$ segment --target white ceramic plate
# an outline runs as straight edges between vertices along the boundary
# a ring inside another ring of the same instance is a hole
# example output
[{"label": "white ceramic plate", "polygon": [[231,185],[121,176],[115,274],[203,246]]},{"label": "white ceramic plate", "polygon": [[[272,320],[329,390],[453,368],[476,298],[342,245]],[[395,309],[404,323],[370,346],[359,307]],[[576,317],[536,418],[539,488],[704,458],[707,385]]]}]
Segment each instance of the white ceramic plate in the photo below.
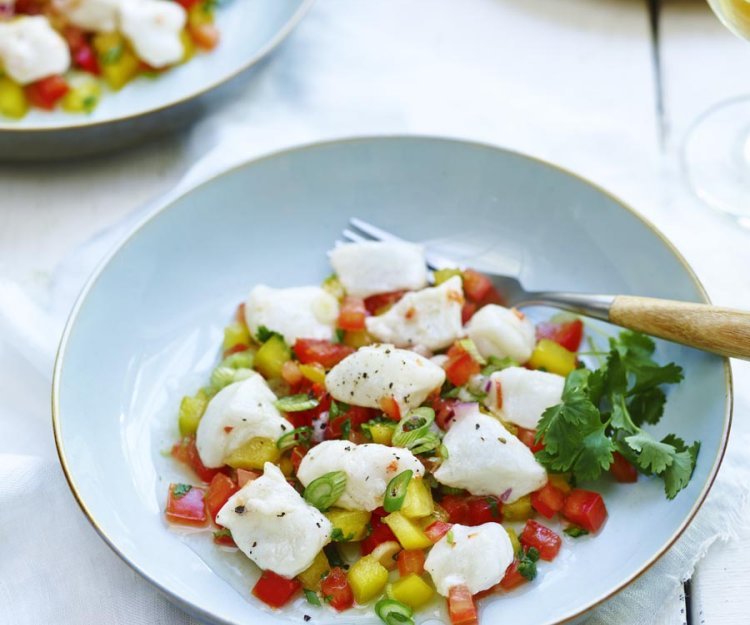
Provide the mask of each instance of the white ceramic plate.
[{"label": "white ceramic plate", "polygon": [[[159,454],[177,438],[176,412],[180,397],[202,385],[217,358],[222,329],[251,286],[261,281],[281,286],[317,284],[330,272],[325,254],[350,216],[360,216],[413,240],[458,240],[478,266],[517,267],[529,288],[628,293],[704,302],[705,294],[684,260],[658,232],[615,199],[581,179],[537,160],[483,145],[436,139],[403,137],[341,141],[282,152],[239,167],[202,185],[149,218],[120,246],[87,285],[65,331],[56,366],[53,393],[54,424],[60,457],[76,498],[100,534],[125,561],[191,613],[216,623],[268,625],[287,620],[301,623],[301,612],[270,612],[249,596],[257,571],[240,555],[219,553],[210,543],[210,536],[183,535],[168,528],[162,514],[168,481],[186,477],[173,462]],[[538,580],[515,592],[482,600],[481,623],[550,624],[572,619],[608,597],[647,569],[681,533],[704,499],[721,461],[730,422],[731,395],[728,368],[723,359],[660,341],[657,357],[682,364],[687,379],[672,391],[659,432],[675,431],[689,441],[703,441],[693,480],[673,501],[666,501],[660,481],[640,479],[637,485],[618,485],[605,479],[599,483],[611,516],[599,535],[574,541],[567,538],[559,559],[541,568]],[[372,613],[340,615],[302,605],[317,623],[348,623],[361,619],[377,622]]]}]

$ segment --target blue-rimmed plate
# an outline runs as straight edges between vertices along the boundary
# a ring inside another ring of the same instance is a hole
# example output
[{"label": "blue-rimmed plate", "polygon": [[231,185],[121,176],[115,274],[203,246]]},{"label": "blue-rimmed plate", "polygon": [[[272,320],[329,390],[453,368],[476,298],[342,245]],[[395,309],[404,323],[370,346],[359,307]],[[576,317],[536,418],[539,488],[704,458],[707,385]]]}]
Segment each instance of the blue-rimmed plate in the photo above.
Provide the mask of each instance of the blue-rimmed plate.
[{"label": "blue-rimmed plate", "polygon": [[237,79],[267,55],[286,38],[312,5],[313,0],[233,0],[221,3],[215,14],[221,35],[221,44],[211,53],[197,55],[189,62],[154,78],[140,77],[116,93],[106,91],[95,111],[89,115],[73,114],[60,110],[52,112],[33,110],[22,120],[11,120],[0,116],[0,159],[9,161],[66,158],[122,148],[184,126],[198,116],[228,89],[218,89]]},{"label": "blue-rimmed plate", "polygon": [[[102,266],[82,294],[64,334],[56,366],[53,393],[53,418],[60,457],[76,498],[98,532],[124,560],[188,611],[216,623],[265,625],[287,620],[300,623],[303,610],[319,623],[377,622],[371,611],[342,615],[300,603],[292,612],[270,612],[249,596],[257,572],[242,555],[217,552],[207,534],[182,534],[168,528],[162,517],[167,482],[181,477],[180,469],[161,453],[177,438],[176,410],[181,396],[201,386],[217,358],[222,328],[252,285],[261,281],[281,286],[319,283],[329,272],[325,254],[351,215],[357,215],[414,240],[451,241],[481,264],[517,268],[529,288],[637,294],[705,302],[705,292],[684,260],[655,229],[610,195],[570,173],[518,154],[479,144],[428,138],[396,137],[345,140],[285,151],[249,163],[218,176],[170,204],[142,223]],[[659,432],[676,431],[687,440],[703,441],[693,480],[673,501],[666,501],[660,482],[642,479],[635,485],[620,485],[604,480],[597,486],[606,498],[610,518],[599,535],[565,543],[561,556],[524,589],[482,600],[482,623],[551,624],[575,618],[612,595],[651,566],[686,527],[707,494],[719,466],[728,435],[731,406],[730,374],[725,360],[672,344],[658,343],[658,358],[682,364],[686,380],[672,391]],[[430,611],[417,622],[439,622],[442,613]]]}]

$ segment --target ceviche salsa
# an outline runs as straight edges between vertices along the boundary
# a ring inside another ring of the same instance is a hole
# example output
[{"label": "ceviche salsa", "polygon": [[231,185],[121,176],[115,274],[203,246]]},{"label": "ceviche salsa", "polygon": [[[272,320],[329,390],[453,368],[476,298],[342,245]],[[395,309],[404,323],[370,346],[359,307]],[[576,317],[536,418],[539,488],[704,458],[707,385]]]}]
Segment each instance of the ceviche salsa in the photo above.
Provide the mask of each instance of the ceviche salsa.
[{"label": "ceviche salsa", "polygon": [[[690,480],[699,446],[670,435],[658,441],[642,428],[660,419],[666,398],[664,385],[681,381],[682,371],[675,363],[662,366],[653,361],[654,344],[646,336],[625,332],[610,340],[607,350],[578,353],[585,335],[582,320],[570,316],[534,326],[521,311],[506,307],[489,279],[476,271],[451,269],[427,273],[422,247],[410,244],[372,242],[341,245],[329,253],[335,273],[320,285],[282,289],[256,285],[224,333],[223,358],[205,387],[183,399],[179,411],[180,439],[170,453],[195,471],[196,484],[170,484],[165,512],[168,522],[212,528],[215,543],[239,549],[263,571],[251,593],[268,605],[278,609],[303,592],[310,604],[340,611],[368,603],[386,624],[413,623],[413,614],[439,595],[445,598],[453,625],[477,623],[477,599],[489,593],[507,593],[536,579],[538,562],[552,562],[563,546],[562,532],[573,538],[597,534],[608,518],[602,495],[582,486],[608,472],[620,483],[636,482],[639,473],[663,479],[666,496],[672,499]],[[556,517],[556,532],[545,522]]]},{"label": "ceviche salsa", "polygon": [[0,0],[0,115],[18,119],[24,117],[31,107],[52,111],[59,106],[71,113],[91,113],[102,96],[102,83],[114,90],[119,90],[138,75],[155,75],[191,59],[198,50],[210,51],[219,43],[219,33],[214,23],[214,11],[217,0]]}]

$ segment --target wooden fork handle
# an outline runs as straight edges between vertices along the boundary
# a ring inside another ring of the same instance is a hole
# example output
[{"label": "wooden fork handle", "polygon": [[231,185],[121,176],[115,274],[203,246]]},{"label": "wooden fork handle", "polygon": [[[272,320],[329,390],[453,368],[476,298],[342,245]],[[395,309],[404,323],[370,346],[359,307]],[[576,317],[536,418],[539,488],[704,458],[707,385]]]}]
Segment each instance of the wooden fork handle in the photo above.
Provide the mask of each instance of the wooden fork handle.
[{"label": "wooden fork handle", "polygon": [[750,312],[702,304],[633,296],[618,295],[614,297],[609,309],[609,321],[620,326],[728,357],[750,359]]}]

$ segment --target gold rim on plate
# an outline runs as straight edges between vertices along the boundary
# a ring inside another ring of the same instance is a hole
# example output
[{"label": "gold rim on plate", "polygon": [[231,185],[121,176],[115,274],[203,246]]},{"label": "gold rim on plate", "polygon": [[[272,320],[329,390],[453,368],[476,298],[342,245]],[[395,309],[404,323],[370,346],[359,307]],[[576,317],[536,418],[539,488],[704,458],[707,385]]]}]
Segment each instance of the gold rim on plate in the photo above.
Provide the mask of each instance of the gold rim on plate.
[{"label": "gold rim on plate", "polygon": [[[692,268],[677,249],[649,220],[612,193],[574,172],[543,159],[482,142],[443,137],[416,135],[388,135],[355,137],[309,143],[279,150],[241,163],[210,177],[156,209],[142,219],[124,239],[101,260],[79,295],[66,323],[55,360],[52,387],[52,421],[55,443],[62,468],[71,491],[86,517],[100,536],[120,558],[174,602],[188,612],[220,625],[237,625],[231,621],[221,619],[170,591],[124,555],[94,518],[82,498],[72,476],[62,443],[59,409],[59,387],[66,347],[80,308],[110,260],[150,222],[157,216],[169,210],[197,189],[244,168],[295,153],[351,143],[410,140],[443,142],[502,152],[542,165],[576,179],[591,188],[595,189],[625,210],[650,230],[674,256],[683,267],[706,304],[712,303],[706,290]],[[723,358],[725,378],[725,412],[719,452],[703,487],[690,511],[674,533],[638,571],[578,611],[539,625],[562,625],[580,617],[611,598],[645,573],[678,539],[698,512],[714,482],[725,455],[733,415],[733,385],[731,367],[727,358]]]}]

